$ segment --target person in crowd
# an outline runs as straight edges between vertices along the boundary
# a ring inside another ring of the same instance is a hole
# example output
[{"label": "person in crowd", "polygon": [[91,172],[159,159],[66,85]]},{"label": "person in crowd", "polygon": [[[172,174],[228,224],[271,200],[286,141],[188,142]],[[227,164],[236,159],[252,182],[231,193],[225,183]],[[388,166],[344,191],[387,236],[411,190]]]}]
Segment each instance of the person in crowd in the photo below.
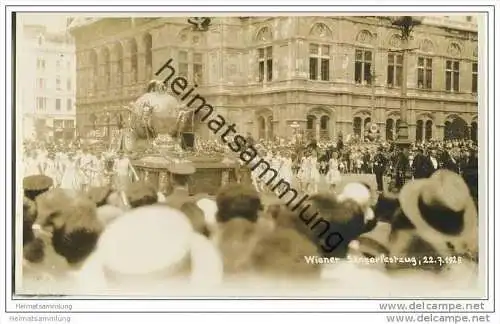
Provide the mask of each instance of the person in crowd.
[{"label": "person in crowd", "polygon": [[54,187],[58,187],[60,178],[59,180],[57,169],[57,165],[55,159],[55,155],[53,152],[49,152],[46,159],[45,160],[42,164],[42,170],[43,174],[49,177],[53,180],[54,186]]},{"label": "person in crowd", "polygon": [[338,157],[336,152],[334,152],[331,156],[329,161],[328,162],[328,170],[326,176],[326,182],[328,183],[330,192],[335,190],[335,189],[340,183],[342,179],[339,167]]},{"label": "person in crowd", "polygon": [[476,150],[471,150],[468,154],[468,160],[463,172],[463,177],[469,189],[477,208],[478,204],[478,156]]},{"label": "person in crowd", "polygon": [[397,151],[397,155],[395,169],[395,176],[396,186],[398,189],[402,188],[406,181],[406,175],[409,168],[408,150],[405,148]]},{"label": "person in crowd", "polygon": [[200,293],[208,289],[212,289],[221,283],[223,276],[223,265],[220,254],[212,243],[204,236],[195,232],[188,218],[179,210],[163,205],[154,205],[136,208],[129,211],[107,226],[99,240],[97,248],[88,261],[78,274],[79,289],[84,292],[95,294],[107,294],[112,293],[122,295],[167,295]]},{"label": "person in crowd", "polygon": [[413,176],[414,179],[419,179],[426,178],[430,177],[435,170],[434,166],[433,165],[429,156],[423,154],[423,150],[420,148],[418,148],[412,164]]},{"label": "person in crowd", "polygon": [[386,157],[383,152],[383,147],[379,146],[377,149],[377,152],[374,157],[373,170],[375,174],[377,186],[377,191],[380,193],[384,192],[384,176],[387,167],[388,161]]},{"label": "person in crowd", "polygon": [[33,225],[35,236],[44,242],[44,256],[43,261],[37,263],[36,267],[31,263],[29,275],[24,278],[23,283],[24,288],[34,291],[43,291],[50,294],[62,294],[73,293],[74,283],[74,274],[78,272],[94,249],[103,227],[97,217],[95,204],[81,193],[75,191],[57,188],[43,193],[36,198],[37,217]]},{"label": "person in crowd", "polygon": [[239,184],[228,184],[220,189],[216,197],[217,212],[216,213],[216,219],[218,223],[224,223],[234,218],[244,218],[253,223],[257,222],[260,213],[263,209],[261,199],[257,191],[251,187]]},{"label": "person in crowd", "polygon": [[[386,271],[395,279],[404,279],[423,280],[422,284],[426,283],[438,286],[447,286],[453,280],[453,286],[472,287],[477,283],[477,265],[478,243],[477,212],[473,200],[465,183],[456,173],[444,169],[436,171],[430,178],[416,180],[405,184],[397,198],[397,204],[390,202],[386,199],[382,202],[388,207],[392,206],[394,213],[389,222],[379,222],[374,230],[359,237],[359,249],[366,256],[375,257],[383,255],[393,257],[385,262]],[[383,209],[375,207],[377,212]],[[391,208],[384,208],[385,212]],[[402,262],[397,262],[395,258]]]},{"label": "person in crowd", "polygon": [[139,178],[129,158],[125,155],[123,150],[120,150],[116,159],[114,163],[114,172],[115,178],[114,185],[117,191],[121,191],[125,190],[131,182],[138,180]]},{"label": "person in crowd", "polygon": [[189,185],[190,176],[196,172],[196,170],[193,164],[186,161],[187,162],[177,163],[169,166],[168,170],[170,174],[169,184],[170,184],[171,191],[166,197],[164,202],[169,205],[175,208],[180,208],[184,203],[192,200],[189,193]]},{"label": "person in crowd", "polygon": [[68,159],[63,167],[63,175],[61,181],[60,188],[64,189],[75,190],[81,190],[82,187],[81,180],[82,177],[79,169],[78,160],[74,154],[69,154]]},{"label": "person in crowd", "polygon": [[41,175],[34,175],[28,176],[23,178],[23,186],[24,196],[33,201],[35,201],[38,196],[48,191],[52,188],[54,183],[53,179],[47,176]]}]

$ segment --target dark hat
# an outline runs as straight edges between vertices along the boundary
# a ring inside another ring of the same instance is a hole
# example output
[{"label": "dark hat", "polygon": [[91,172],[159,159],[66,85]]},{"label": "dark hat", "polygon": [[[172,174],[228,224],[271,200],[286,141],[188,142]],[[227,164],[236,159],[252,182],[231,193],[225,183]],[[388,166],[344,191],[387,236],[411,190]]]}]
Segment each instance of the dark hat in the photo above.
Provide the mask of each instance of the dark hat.
[{"label": "dark hat", "polygon": [[181,161],[183,162],[173,163],[167,167],[168,171],[173,174],[184,175],[190,175],[195,173],[196,169],[192,163],[188,161]]},{"label": "dark hat", "polygon": [[23,182],[23,189],[26,191],[40,191],[47,190],[53,185],[53,181],[50,177],[43,175],[34,175],[30,176],[24,177]]}]

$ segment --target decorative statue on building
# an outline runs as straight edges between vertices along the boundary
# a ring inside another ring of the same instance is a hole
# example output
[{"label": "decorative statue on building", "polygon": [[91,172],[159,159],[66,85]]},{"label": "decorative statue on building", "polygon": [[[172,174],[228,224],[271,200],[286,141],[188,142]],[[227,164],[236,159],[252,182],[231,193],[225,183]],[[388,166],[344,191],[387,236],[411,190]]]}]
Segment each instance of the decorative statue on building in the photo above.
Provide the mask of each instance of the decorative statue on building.
[{"label": "decorative statue on building", "polygon": [[195,31],[207,31],[209,26],[211,25],[211,18],[207,17],[192,17],[188,19],[188,23],[192,24]]},{"label": "decorative statue on building", "polygon": [[373,142],[377,141],[380,137],[380,131],[378,125],[370,122],[366,124],[366,128],[364,136],[365,139],[371,142]]}]

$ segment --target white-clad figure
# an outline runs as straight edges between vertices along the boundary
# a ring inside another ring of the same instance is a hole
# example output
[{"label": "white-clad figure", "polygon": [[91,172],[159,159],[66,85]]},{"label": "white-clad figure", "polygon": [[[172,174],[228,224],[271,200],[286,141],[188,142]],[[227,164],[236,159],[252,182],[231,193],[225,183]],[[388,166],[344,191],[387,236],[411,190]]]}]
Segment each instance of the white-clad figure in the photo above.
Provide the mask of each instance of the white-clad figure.
[{"label": "white-clad figure", "polygon": [[308,189],[310,193],[317,193],[318,191],[319,184],[321,177],[318,166],[317,156],[315,152],[309,157],[310,161],[309,163],[310,165],[310,169],[309,187]]},{"label": "white-clad figure", "polygon": [[[286,152],[282,158],[282,162],[279,175],[279,180],[282,180],[287,182],[291,186],[295,185],[293,179],[294,181],[293,166],[293,162],[291,158],[290,153]],[[288,188],[283,187],[279,189],[277,190],[285,190]]]},{"label": "white-clad figure", "polygon": [[81,154],[81,155],[79,159],[79,166],[81,173],[81,180],[82,190],[86,191],[90,185],[93,175],[94,157],[89,152],[85,151]]},{"label": "white-clad figure", "polygon": [[120,191],[124,191],[128,187],[131,182],[135,181],[139,178],[128,157],[124,155],[124,151],[119,151],[118,156],[114,164],[114,169],[116,178],[115,179],[115,188]]},{"label": "white-clad figure", "polygon": [[23,176],[26,177],[26,176],[39,175],[42,173],[38,159],[35,151],[27,152],[27,156],[24,160],[24,172]]},{"label": "white-clad figure", "polygon": [[104,160],[99,156],[93,156],[91,169],[92,167],[92,175],[91,179],[90,184],[93,187],[98,187],[103,186],[105,182],[104,179]]},{"label": "white-clad figure", "polygon": [[307,190],[308,185],[310,180],[309,181],[310,174],[309,169],[310,171],[310,162],[309,158],[305,156],[301,158],[300,166],[298,174],[298,178],[300,183],[301,190]]},{"label": "white-clad figure", "polygon": [[43,174],[48,177],[52,178],[54,187],[58,187],[59,185],[60,178],[58,174],[57,162],[55,159],[55,155],[51,152],[47,157],[44,163],[44,167]]},{"label": "white-clad figure", "polygon": [[57,174],[57,183],[61,185],[63,174],[64,176],[65,169],[68,162],[68,156],[66,153],[62,152],[58,152],[55,157],[55,161]]},{"label": "white-clad figure", "polygon": [[81,190],[82,187],[81,182],[81,173],[79,169],[79,161],[76,156],[70,154],[65,162],[64,168],[64,172],[61,181],[60,188],[66,189],[77,190]]},{"label": "white-clad figure", "polygon": [[327,182],[329,185],[330,190],[333,190],[340,184],[341,180],[341,174],[339,170],[339,164],[337,158],[333,155],[329,161],[329,167],[328,172],[326,178]]}]

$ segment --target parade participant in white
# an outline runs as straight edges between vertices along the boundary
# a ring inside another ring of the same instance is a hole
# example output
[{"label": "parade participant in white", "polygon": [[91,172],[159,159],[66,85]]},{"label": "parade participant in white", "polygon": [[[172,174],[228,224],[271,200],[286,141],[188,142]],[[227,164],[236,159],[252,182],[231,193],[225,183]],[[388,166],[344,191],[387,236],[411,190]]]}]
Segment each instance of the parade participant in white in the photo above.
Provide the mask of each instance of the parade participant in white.
[{"label": "parade participant in white", "polygon": [[64,189],[81,190],[81,172],[79,172],[78,160],[77,160],[76,156],[69,155],[66,162],[65,160],[64,171],[61,182],[60,187]]},{"label": "parade participant in white", "polygon": [[54,158],[55,157],[54,153],[49,153],[49,154],[43,164],[44,168],[43,170],[43,174],[51,178],[54,182],[54,187],[57,187],[59,184],[60,177],[58,176],[57,163]]},{"label": "parade participant in white", "polygon": [[330,190],[333,190],[340,184],[341,180],[341,174],[338,167],[338,162],[336,153],[334,153],[330,159],[329,162],[329,169],[327,174],[326,177],[327,182],[329,185]]},{"label": "parade participant in white", "polygon": [[140,179],[139,178],[132,165],[128,157],[124,155],[124,152],[118,152],[118,157],[115,161],[114,167],[116,176],[115,185],[116,189],[121,190],[125,190],[130,183],[135,180]]}]

